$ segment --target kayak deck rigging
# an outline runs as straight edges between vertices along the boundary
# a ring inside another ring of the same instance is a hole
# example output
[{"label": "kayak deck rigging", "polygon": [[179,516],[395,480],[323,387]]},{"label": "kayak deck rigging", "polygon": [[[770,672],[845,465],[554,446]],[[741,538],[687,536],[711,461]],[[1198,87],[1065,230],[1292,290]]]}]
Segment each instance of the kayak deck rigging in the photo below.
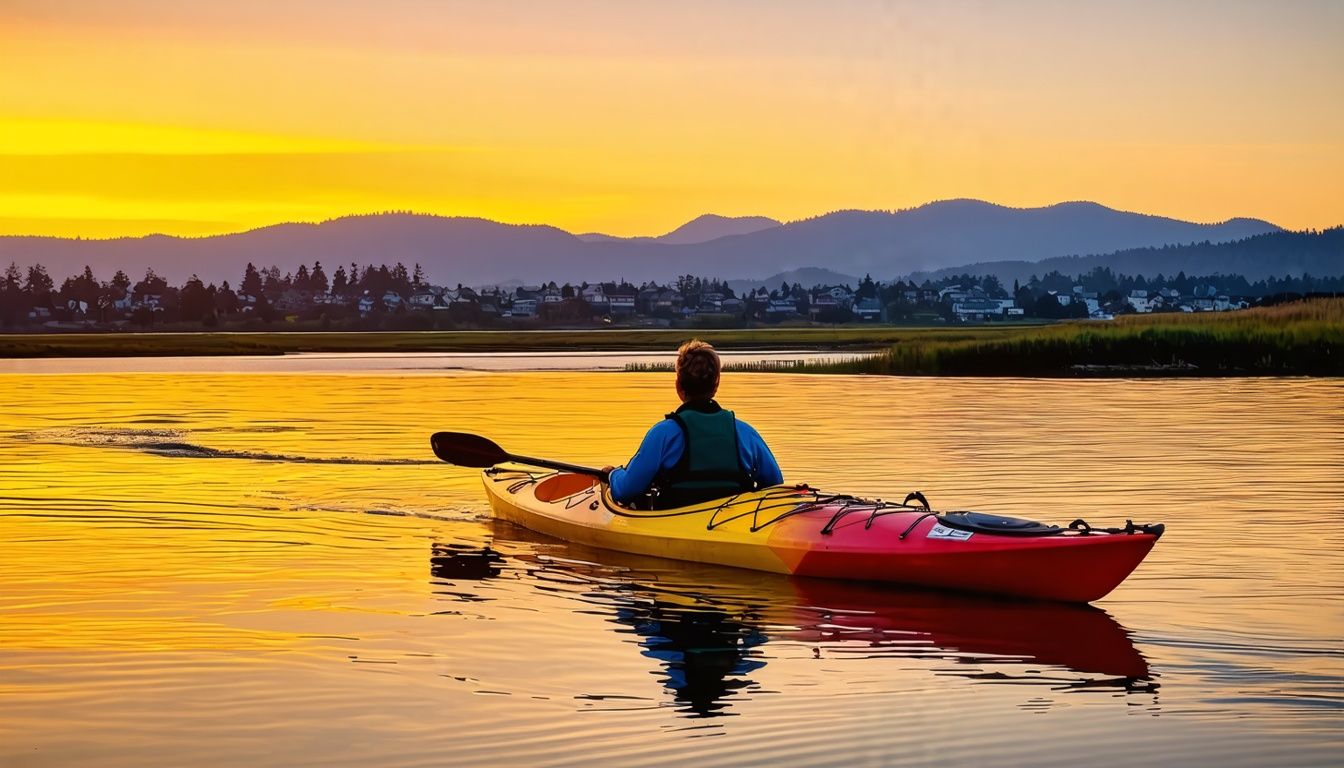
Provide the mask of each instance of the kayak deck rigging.
[{"label": "kayak deck rigging", "polygon": [[[1164,531],[1164,525],[1136,525],[1129,519],[1123,528],[1094,527],[1079,517],[1064,528],[1023,519],[976,512],[957,511],[942,513],[933,511],[921,491],[911,491],[901,503],[844,494],[825,493],[804,483],[791,486],[779,486],[756,492],[743,492],[724,498],[669,510],[640,510],[612,502],[607,505],[612,515],[633,519],[662,519],[710,513],[705,530],[712,531],[722,525],[750,517],[749,532],[755,533],[791,517],[821,510],[831,511],[831,516],[820,528],[821,535],[831,535],[839,523],[851,513],[868,512],[863,528],[867,531],[881,516],[906,512],[920,512],[897,538],[904,541],[925,518],[933,517],[941,524],[961,531],[1010,536],[1041,536],[1145,533],[1160,537]],[[560,472],[496,467],[484,472],[496,482],[513,482],[507,490],[514,495],[525,486],[560,477],[580,478]],[[564,502],[566,510],[587,502],[594,511],[600,504],[598,485],[589,479],[581,479],[573,487],[573,492],[549,498],[550,503]],[[761,514],[781,510],[762,521]],[[501,471],[512,473],[512,477],[498,477]]]}]

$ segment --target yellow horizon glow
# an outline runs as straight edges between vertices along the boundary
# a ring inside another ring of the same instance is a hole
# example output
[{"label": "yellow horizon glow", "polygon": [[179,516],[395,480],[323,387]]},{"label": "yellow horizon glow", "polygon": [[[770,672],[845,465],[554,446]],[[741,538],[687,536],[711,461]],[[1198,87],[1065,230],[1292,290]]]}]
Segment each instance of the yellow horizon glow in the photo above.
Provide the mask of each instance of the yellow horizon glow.
[{"label": "yellow horizon glow", "polygon": [[661,234],[704,212],[797,220],[842,208],[893,209],[966,196],[1021,208],[1088,199],[1119,209],[1208,222],[1249,215],[1298,230],[1344,224],[1344,45],[1344,9],[1305,1],[1272,8],[1230,2],[1214,17],[1187,3],[1123,8],[1030,2],[1004,7],[847,2],[824,9],[804,3],[640,5],[594,2],[513,4],[503,7],[401,0],[384,4],[241,1],[227,9],[150,0],[129,3],[14,0],[0,11],[0,233],[100,237],[150,234],[206,235],[390,209],[467,216],[621,235]]}]

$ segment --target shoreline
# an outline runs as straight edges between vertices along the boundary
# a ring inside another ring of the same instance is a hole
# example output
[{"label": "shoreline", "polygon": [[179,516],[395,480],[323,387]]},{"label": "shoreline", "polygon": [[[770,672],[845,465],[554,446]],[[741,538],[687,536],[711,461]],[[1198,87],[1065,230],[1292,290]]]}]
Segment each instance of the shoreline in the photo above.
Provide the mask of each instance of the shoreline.
[{"label": "shoreline", "polygon": [[[1038,325],[997,325],[937,327],[891,326],[792,326],[743,329],[634,329],[327,332],[245,332],[0,334],[0,359],[148,357],[272,356],[296,353],[465,354],[589,353],[620,352],[645,355],[669,353],[685,339],[700,338],[727,352],[843,353],[854,357],[836,360],[765,360],[728,365],[729,370],[778,373],[1061,378],[1163,378],[1251,376],[1344,376],[1344,299],[1316,299],[1226,313],[1129,315],[1110,321],[1077,321]],[[664,364],[641,362],[626,366],[626,370],[657,370]]]},{"label": "shoreline", "polygon": [[291,353],[384,353],[637,352],[672,350],[684,340],[698,337],[724,350],[877,352],[893,344],[922,339],[960,340],[993,338],[1024,327],[1017,325],[962,327],[889,326],[781,327],[738,329],[623,329],[398,331],[107,332],[93,333],[66,332],[0,334],[0,358],[191,356],[280,355]]}]

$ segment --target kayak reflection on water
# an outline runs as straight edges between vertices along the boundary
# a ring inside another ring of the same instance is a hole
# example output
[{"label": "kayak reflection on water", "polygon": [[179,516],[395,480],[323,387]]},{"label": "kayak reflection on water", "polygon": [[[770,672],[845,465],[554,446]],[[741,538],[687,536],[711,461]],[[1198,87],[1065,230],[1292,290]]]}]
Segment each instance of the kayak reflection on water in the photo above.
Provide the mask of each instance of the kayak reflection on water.
[{"label": "kayak reflection on water", "polygon": [[560,543],[506,523],[494,523],[494,547],[435,544],[431,556],[431,577],[465,588],[462,582],[509,577],[575,600],[576,610],[590,612],[595,604],[607,610],[617,632],[638,635],[642,654],[659,664],[653,672],[671,693],[676,710],[693,718],[729,714],[732,699],[760,686],[751,677],[767,665],[766,643],[789,643],[806,648],[815,659],[921,659],[935,675],[958,677],[977,683],[1025,683],[1046,686],[1055,691],[1100,690],[1152,696],[1148,706],[1156,709],[1158,684],[1127,631],[1103,610],[1092,606],[1009,600],[850,582],[798,578],[630,555]]}]

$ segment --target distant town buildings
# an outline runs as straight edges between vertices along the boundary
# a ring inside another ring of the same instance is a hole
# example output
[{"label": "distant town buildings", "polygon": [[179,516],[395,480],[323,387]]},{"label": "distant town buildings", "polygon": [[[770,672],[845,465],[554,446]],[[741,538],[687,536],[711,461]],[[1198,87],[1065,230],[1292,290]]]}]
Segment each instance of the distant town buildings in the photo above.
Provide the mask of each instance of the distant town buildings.
[{"label": "distant town buildings", "polygon": [[237,291],[227,283],[206,286],[194,277],[176,289],[150,272],[136,284],[119,271],[112,281],[100,284],[88,270],[55,288],[39,267],[29,269],[28,281],[14,265],[0,282],[0,319],[8,326],[153,326],[166,323],[281,322],[363,323],[352,327],[400,327],[413,328],[607,324],[726,327],[756,323],[991,323],[1031,318],[1108,320],[1122,314],[1231,311],[1252,305],[1256,298],[1222,291],[1214,278],[1159,280],[1092,274],[1070,279],[1055,272],[1006,289],[996,278],[965,275],[921,283],[882,283],[866,277],[856,285],[759,285],[737,292],[724,281],[685,276],[669,283],[631,284],[623,280],[573,284],[548,283],[475,287],[438,285],[425,280],[417,265],[414,274],[401,265],[338,268],[330,280],[319,263],[282,277],[278,269],[247,269]]}]

